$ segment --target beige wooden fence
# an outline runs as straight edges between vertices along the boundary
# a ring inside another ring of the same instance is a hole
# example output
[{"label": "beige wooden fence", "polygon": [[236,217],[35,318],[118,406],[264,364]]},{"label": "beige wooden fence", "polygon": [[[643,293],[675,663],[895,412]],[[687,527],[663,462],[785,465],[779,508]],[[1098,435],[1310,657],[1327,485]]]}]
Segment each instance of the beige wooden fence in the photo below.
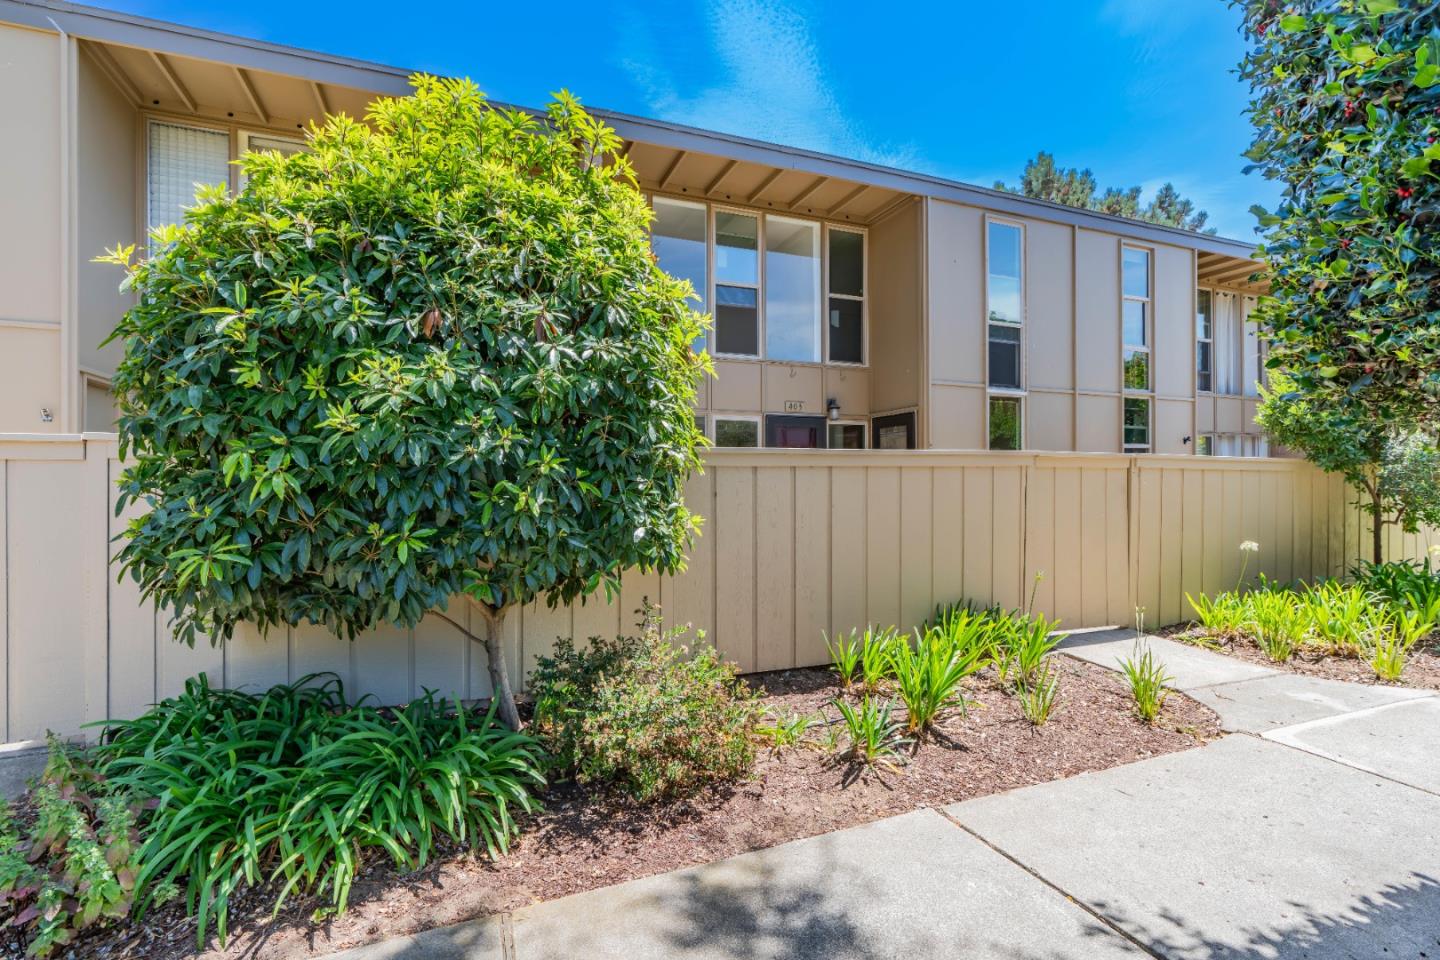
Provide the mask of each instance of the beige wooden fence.
[{"label": "beige wooden fence", "polygon": [[[509,617],[512,671],[528,668],[559,634],[584,637],[620,631],[646,596],[659,600],[670,623],[695,623],[747,672],[823,663],[825,634],[874,622],[908,627],[925,618],[937,603],[962,598],[1020,607],[1035,587],[1035,607],[1073,627],[1132,623],[1136,606],[1145,607],[1149,624],[1176,622],[1188,614],[1184,593],[1233,587],[1240,570],[1242,539],[1261,544],[1250,571],[1284,579],[1342,573],[1368,542],[1366,529],[1341,482],[1299,461],[1150,456],[942,452],[725,451],[710,452],[707,470],[689,483],[690,506],[707,518],[686,573],[674,578],[629,574],[618,599],[552,610],[538,604]],[[395,703],[428,687],[471,699],[489,694],[482,656],[455,628],[432,616],[414,629],[383,628],[350,643],[312,626],[239,637],[222,649],[174,643],[162,616],[140,601],[133,582],[117,581],[106,561],[124,521],[113,514],[116,447],[112,436],[26,438],[0,436],[0,616],[4,654],[0,661],[0,741],[32,738],[48,729],[71,734],[87,722],[134,714],[202,670],[226,685],[258,687],[320,670],[338,671],[351,689]],[[1394,556],[1420,556],[1429,540],[1396,534],[1388,544]],[[462,601],[450,613],[468,617]]]}]

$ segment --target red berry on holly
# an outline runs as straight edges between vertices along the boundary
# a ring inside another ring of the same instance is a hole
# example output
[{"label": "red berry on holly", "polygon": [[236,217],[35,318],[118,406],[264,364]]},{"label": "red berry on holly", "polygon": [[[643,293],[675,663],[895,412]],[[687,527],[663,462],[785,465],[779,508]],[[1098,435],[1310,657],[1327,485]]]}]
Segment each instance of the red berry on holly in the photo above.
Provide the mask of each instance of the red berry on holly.
[{"label": "red berry on holly", "polygon": [[1402,199],[1407,199],[1413,195],[1413,189],[1405,187],[1401,187],[1396,190],[1397,196]]},{"label": "red berry on holly", "polygon": [[1339,240],[1339,246],[1343,249],[1348,249],[1351,245],[1353,241],[1351,238],[1343,238]]}]

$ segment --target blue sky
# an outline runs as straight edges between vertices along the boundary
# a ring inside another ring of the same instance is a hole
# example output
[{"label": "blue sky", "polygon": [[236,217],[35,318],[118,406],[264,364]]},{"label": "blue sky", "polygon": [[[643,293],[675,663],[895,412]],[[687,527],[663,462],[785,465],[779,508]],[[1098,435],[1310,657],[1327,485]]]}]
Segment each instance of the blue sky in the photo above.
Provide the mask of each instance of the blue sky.
[{"label": "blue sky", "polygon": [[539,106],[555,88],[567,87],[589,104],[917,170],[989,186],[996,178],[1017,181],[1026,159],[1043,148],[1065,166],[1091,167],[1101,187],[1142,185],[1147,196],[1167,179],[1205,210],[1223,235],[1253,240],[1252,202],[1272,205],[1279,191],[1258,176],[1241,174],[1251,130],[1241,112],[1248,96],[1233,70],[1243,52],[1236,11],[1222,0],[1029,0],[875,4],[819,0],[681,0],[669,3],[373,3],[362,0],[248,0],[243,4],[197,4],[163,0],[99,0],[103,5],[147,16],[410,68],[472,77],[492,98]]}]

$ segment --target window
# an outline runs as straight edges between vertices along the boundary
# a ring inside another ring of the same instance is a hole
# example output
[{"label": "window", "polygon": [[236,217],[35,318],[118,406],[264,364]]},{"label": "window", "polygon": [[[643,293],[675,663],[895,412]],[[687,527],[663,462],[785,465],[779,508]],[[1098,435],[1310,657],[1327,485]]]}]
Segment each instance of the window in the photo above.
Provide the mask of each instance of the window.
[{"label": "window", "polygon": [[855,231],[832,228],[828,230],[829,263],[828,268],[828,358],[832,363],[864,363],[864,313],[865,235]]},{"label": "window", "polygon": [[299,140],[252,133],[241,132],[241,153],[263,151],[270,151],[277,152],[284,156],[288,156],[306,151],[308,147],[303,140]]},{"label": "window", "polygon": [[828,430],[828,447],[832,449],[866,449],[866,424],[857,422],[830,422]]},{"label": "window", "polygon": [[1197,446],[1197,454],[1228,457],[1269,457],[1268,438],[1261,436],[1223,433],[1202,436],[1203,446]]},{"label": "window", "polygon": [[1214,437],[1211,435],[1200,435],[1196,441],[1196,455],[1205,456],[1214,456]]},{"label": "window", "polygon": [[882,416],[873,418],[874,449],[891,450],[916,449],[916,417],[914,412],[907,412]]},{"label": "window", "polygon": [[825,225],[819,221],[724,208],[697,201],[657,196],[652,198],[654,213],[651,243],[657,262],[669,275],[691,281],[698,310],[711,313],[713,329],[694,343],[697,351],[708,345],[714,355],[800,363],[864,364],[866,360],[866,234],[859,228]]},{"label": "window", "polygon": [[988,381],[990,386],[1019,390],[1022,386],[1021,330],[1023,321],[1022,271],[1023,245],[1022,229],[1018,225],[996,221],[987,221],[987,282],[986,286],[989,352],[989,366]]},{"label": "window", "polygon": [[703,434],[706,430],[706,417],[702,415],[695,415],[694,420],[694,425],[696,430]]},{"label": "window", "polygon": [[1210,290],[1197,290],[1196,335],[1196,389],[1200,392],[1211,392],[1213,387],[1214,339],[1213,307]]},{"label": "window", "polygon": [[820,227],[819,223],[767,215],[765,222],[765,308],[766,359],[802,362],[819,362],[821,358],[820,289]]},{"label": "window", "polygon": [[822,416],[776,416],[772,415],[765,418],[766,428],[766,446],[779,448],[823,449],[826,445],[827,433],[826,429],[828,421]]},{"label": "window", "polygon": [[989,385],[994,388],[1021,389],[1021,333],[1019,329],[995,324],[990,325],[989,351]]},{"label": "window", "polygon": [[1148,453],[1150,449],[1150,402],[1148,398],[1128,397],[1124,397],[1123,448],[1125,453]]},{"label": "window", "polygon": [[759,222],[757,216],[727,211],[717,211],[715,215],[715,352],[722,355],[759,356]]},{"label": "window", "polygon": [[[703,204],[660,198],[654,200],[654,218],[651,237],[652,249],[659,265],[667,274],[690,282],[694,290],[693,306],[698,312],[708,313],[707,250],[707,208]],[[696,352],[706,347],[706,335],[703,331],[695,343]]]},{"label": "window", "polygon": [[1022,450],[1023,442],[1021,419],[1021,399],[1017,397],[991,396],[989,400],[989,450]]},{"label": "window", "polygon": [[753,417],[745,418],[722,417],[716,416],[715,421],[714,447],[748,447],[753,448],[759,446],[759,420]]},{"label": "window", "polygon": [[1124,246],[1122,253],[1123,300],[1122,304],[1123,386],[1126,391],[1149,391],[1151,387],[1149,333],[1150,311],[1150,253],[1146,250]]},{"label": "window", "polygon": [[194,205],[197,189],[204,186],[228,185],[230,181],[230,134],[226,131],[200,128],[151,120],[147,128],[147,225],[151,228],[183,222],[183,209]]}]

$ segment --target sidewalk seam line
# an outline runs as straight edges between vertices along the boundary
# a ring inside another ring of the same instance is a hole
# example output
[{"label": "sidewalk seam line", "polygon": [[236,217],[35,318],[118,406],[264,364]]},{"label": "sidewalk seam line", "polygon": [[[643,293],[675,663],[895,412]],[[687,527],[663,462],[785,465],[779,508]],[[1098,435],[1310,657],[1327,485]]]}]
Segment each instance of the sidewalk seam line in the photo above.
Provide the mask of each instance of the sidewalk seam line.
[{"label": "sidewalk seam line", "polygon": [[1261,735],[1267,736],[1283,732],[1290,733],[1302,731],[1337,723],[1344,721],[1410,705],[1436,699],[1435,695],[1428,693],[1422,693],[1416,696],[1392,701],[1337,714],[1310,719],[1274,728]]},{"label": "sidewalk seam line", "polygon": [[1404,787],[1409,788],[1430,796],[1440,796],[1438,792],[1399,779],[1370,768],[1347,762],[1332,754],[1306,748],[1283,740],[1273,739],[1263,734],[1242,731],[1241,734],[1313,757]]},{"label": "sidewalk seam line", "polygon": [[1165,956],[1155,950],[1080,899],[1017,858],[962,823],[943,808],[932,808],[946,820],[1031,876],[1098,921],[1105,927],[1154,960],[1166,960]]},{"label": "sidewalk seam line", "polygon": [[513,916],[513,911],[506,911],[500,914],[500,943],[502,960],[515,960],[516,954],[514,943]]}]

